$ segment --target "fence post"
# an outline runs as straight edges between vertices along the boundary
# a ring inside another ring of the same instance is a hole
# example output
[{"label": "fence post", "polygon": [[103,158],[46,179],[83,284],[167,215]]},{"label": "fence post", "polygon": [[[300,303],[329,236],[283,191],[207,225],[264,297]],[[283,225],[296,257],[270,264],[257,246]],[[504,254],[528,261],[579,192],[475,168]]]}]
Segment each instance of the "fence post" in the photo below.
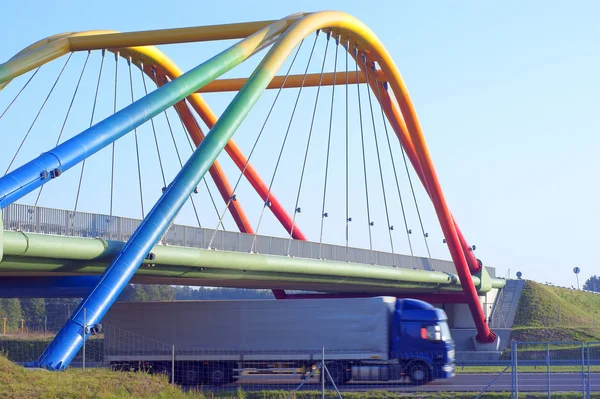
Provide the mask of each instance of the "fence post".
[{"label": "fence post", "polygon": [[515,366],[514,361],[515,355],[514,357],[515,352],[515,348],[514,339],[511,343],[511,394],[511,398],[514,398],[515,386]]},{"label": "fence post", "polygon": [[591,343],[588,342],[587,345],[587,399],[590,399],[591,395],[591,384],[590,379],[591,375],[590,371],[591,359],[590,349]]},{"label": "fence post", "polygon": [[514,384],[513,382],[514,390],[514,399],[518,399],[519,395],[518,382],[518,346],[517,341],[513,341],[513,360]]},{"label": "fence post", "polygon": [[547,385],[548,395],[548,399],[551,399],[551,395],[550,368],[550,360],[549,343],[546,343],[546,353],[547,373]]},{"label": "fence post", "polygon": [[582,374],[582,399],[586,399],[586,385],[585,381],[586,377],[585,370],[585,343],[581,341],[581,362],[582,370],[581,368]]},{"label": "fence post", "polygon": [[85,361],[86,355],[85,357],[86,347],[86,327],[87,323],[86,318],[86,309],[84,306],[83,311],[83,337],[82,356],[83,359],[82,363],[82,367],[84,371],[85,369]]},{"label": "fence post", "polygon": [[323,345],[322,350],[322,358],[321,369],[322,395],[322,399],[325,399],[325,381],[326,377],[325,372],[325,349]]},{"label": "fence post", "polygon": [[47,334],[47,315],[43,318],[45,319],[44,322],[44,336],[48,335]]},{"label": "fence post", "polygon": [[173,386],[175,383],[175,345],[172,345],[172,354],[171,377],[171,382]]}]

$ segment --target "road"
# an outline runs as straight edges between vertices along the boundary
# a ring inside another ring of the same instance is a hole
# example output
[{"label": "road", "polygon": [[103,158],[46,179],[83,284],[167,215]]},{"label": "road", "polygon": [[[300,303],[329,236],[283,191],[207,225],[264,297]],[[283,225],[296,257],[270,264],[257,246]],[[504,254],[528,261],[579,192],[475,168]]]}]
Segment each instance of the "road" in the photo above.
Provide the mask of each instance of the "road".
[{"label": "road", "polygon": [[[356,391],[376,389],[382,389],[388,391],[415,392],[437,392],[448,391],[479,392],[486,388],[499,374],[460,374],[453,378],[446,380],[436,380],[425,386],[411,386],[410,384],[384,383],[379,384],[356,382],[350,382],[340,388],[340,391]],[[204,387],[208,390],[223,391],[235,391],[239,385],[247,391],[281,389],[290,390],[296,388],[299,384],[299,380],[272,381],[263,379],[256,381],[243,381],[221,387]],[[582,391],[582,377],[580,373],[552,373],[550,377],[550,388],[552,392]],[[518,373],[519,392],[548,392],[547,375],[543,373]],[[512,384],[512,375],[508,373],[499,377],[487,391],[510,391]],[[600,392],[600,373],[591,373],[590,386],[592,392]],[[302,390],[320,390],[321,387],[316,377],[312,379],[302,387]]]}]

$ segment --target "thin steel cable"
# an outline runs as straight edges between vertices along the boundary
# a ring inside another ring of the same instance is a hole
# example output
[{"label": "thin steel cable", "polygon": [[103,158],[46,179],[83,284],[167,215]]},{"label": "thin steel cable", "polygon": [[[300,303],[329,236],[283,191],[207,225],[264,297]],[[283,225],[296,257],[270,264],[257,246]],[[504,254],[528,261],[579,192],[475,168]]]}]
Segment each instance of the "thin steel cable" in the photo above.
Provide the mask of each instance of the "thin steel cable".
[{"label": "thin steel cable", "polygon": [[47,102],[54,90],[63,73],[71,58],[74,53],[70,53],[67,59],[50,90],[34,119],[25,135],[12,159],[7,168],[4,175],[6,175],[10,169],[18,155],[34,126],[45,106]]},{"label": "thin steel cable", "polygon": [[409,169],[408,163],[404,149],[400,140],[398,140],[405,168],[406,173],[411,191],[413,200],[416,210],[418,216],[419,224],[421,229],[422,235],[429,258],[431,258],[431,255],[427,239],[427,234],[425,231],[418,203],[415,192],[414,187]]},{"label": "thin steel cable", "polygon": [[[369,105],[372,122],[374,138],[375,145],[380,177],[385,211],[388,230],[391,248],[393,262],[393,266],[395,266],[395,256],[392,233],[393,227],[390,222],[388,206],[383,173],[382,169],[381,160],[377,136],[377,132],[374,113],[373,110],[371,91],[369,88],[368,67],[366,57],[363,53],[363,58],[364,68],[366,80],[366,84],[368,95]],[[375,80],[375,86],[377,83]],[[374,71],[374,64],[373,69]]]},{"label": "thin steel cable", "polygon": [[349,216],[349,62],[348,64],[349,56],[349,41],[346,41],[345,47],[346,51],[345,68],[345,75],[346,79],[345,86],[345,173],[345,190],[346,227],[345,231],[346,237],[346,261],[348,261],[349,235],[349,224],[351,220]]},{"label": "thin steel cable", "polygon": [[[78,80],[70,103],[59,134],[54,147],[58,146],[66,125],[68,119],[81,82],[83,76],[91,53],[89,50]],[[34,207],[37,207],[42,192],[45,185],[42,185],[39,191],[35,202]]]},{"label": "thin steel cable", "polygon": [[[103,68],[105,57],[106,51],[107,50],[103,49],[101,54],[102,54],[101,64],[100,66],[96,89],[94,99],[90,122],[90,128],[93,124],[96,107],[99,90]],[[85,158],[82,163],[82,167],[81,169],[77,192],[76,199],[74,207],[74,211],[76,213],[78,205],[82,183],[83,176],[85,168],[86,160]]]},{"label": "thin steel cable", "polygon": [[298,213],[299,207],[298,207],[306,166],[313,131],[314,127],[314,123],[317,111],[319,98],[325,65],[327,58],[330,36],[329,31],[327,34],[327,42],[325,48],[321,70],[315,100],[315,104],[313,110],[305,152],[302,167],[298,190],[294,209],[294,213],[286,255],[289,256],[295,224],[296,217]]},{"label": "thin steel cable", "polygon": [[408,163],[406,158],[405,152],[400,142],[400,146],[409,183],[411,190],[413,199],[416,209],[422,234],[428,255],[429,258],[431,258],[431,255],[427,240],[427,235],[424,228],[421,215],[416,197],[412,180],[409,170]]},{"label": "thin steel cable", "polygon": [[[112,144],[111,172],[111,181],[110,204],[110,211],[109,215],[111,221],[113,214],[113,208],[114,186],[114,177],[115,155],[115,141],[113,141]],[[118,63],[120,51],[119,53],[118,49],[115,53],[115,83],[113,111],[113,114],[116,113],[117,105],[117,100],[118,78]]]},{"label": "thin steel cable", "polygon": [[[183,168],[183,164],[174,134],[167,111],[165,109],[164,114],[172,140],[176,153],[179,163],[181,168]],[[198,225],[202,228],[195,202],[191,194],[189,197],[195,214]],[[218,217],[218,211],[211,192],[208,189],[208,185],[206,185],[208,192],[214,207],[217,212]],[[183,125],[183,121],[181,121],[182,125],[184,129],[184,135],[189,136],[185,132],[185,126]],[[192,146],[192,154],[195,152]],[[188,143],[191,144],[191,142]]]},{"label": "thin steel cable", "polygon": [[[168,115],[167,110],[163,110],[174,145],[181,168],[183,167],[182,159],[181,159],[172,128]],[[163,179],[163,186],[166,190],[166,183],[159,149],[156,132],[153,120],[151,118],[155,141],[155,142]],[[195,216],[199,227],[202,227],[199,217],[196,205],[192,196],[190,195],[189,197],[191,201]],[[157,89],[159,88],[155,67],[151,67],[152,79],[155,84]],[[192,153],[194,152],[192,144],[189,140],[189,135],[185,134],[185,126],[175,106],[175,109],[179,117],[185,136],[188,137],[188,141],[192,149]],[[146,95],[148,94],[143,70],[143,64],[141,61],[140,65],[140,69]],[[208,192],[212,200],[212,193]],[[185,99],[181,100],[185,103]],[[165,80],[166,82],[166,75]]]},{"label": "thin steel cable", "polygon": [[0,115],[0,119],[3,119],[2,118],[16,101],[25,89],[36,75],[40,69],[41,67],[40,65],[34,72],[24,85],[5,109]]},{"label": "thin steel cable", "polygon": [[293,109],[287,129],[282,144],[281,148],[270,183],[267,195],[265,201],[257,226],[252,243],[251,247],[250,252],[253,252],[255,246],[258,233],[264,214],[266,207],[270,206],[269,200],[273,184],[278,168],[287,140],[300,97],[312,58],[318,37],[320,31],[317,31],[315,37],[309,58],[298,93]]},{"label": "thin steel cable", "polygon": [[[290,64],[278,91],[262,126],[252,147],[245,164],[233,188],[231,197],[227,203],[220,217],[221,222],[232,201],[236,200],[235,195],[236,190],[241,180],[245,173],[255,149],[262,135],[276,104],[279,97],[284,87],[299,52],[305,40],[302,40],[299,45]],[[211,247],[212,243],[216,236],[217,226],[207,248]]]},{"label": "thin steel cable", "polygon": [[[167,113],[165,109],[164,113],[170,133],[179,163],[181,168],[183,168],[183,164],[173,131],[173,130]],[[200,221],[196,206],[192,196],[190,195],[189,197],[191,201],[199,227],[202,227]],[[209,195],[216,211],[218,216],[218,211],[214,202],[212,195],[209,190]],[[194,152],[192,147],[192,154]],[[184,132],[185,135],[185,129]]]},{"label": "thin steel cable", "polygon": [[[374,263],[373,253],[372,238],[372,233],[371,229],[373,222],[370,216],[370,210],[367,172],[366,163],[366,155],[364,143],[364,134],[362,114],[362,107],[360,97],[359,71],[358,61],[356,59],[355,66],[355,70],[357,82],[357,92],[360,127],[361,143],[362,152],[363,168],[365,188],[366,202],[367,213],[368,223],[369,241],[372,258],[372,263]],[[355,47],[355,57],[358,57],[358,49],[359,48]]]},{"label": "thin steel cable", "polygon": [[[139,148],[139,142],[138,137],[137,128],[134,128],[134,135],[135,141],[136,155],[138,174],[138,178],[141,208],[142,218],[143,219],[145,218],[144,203],[143,198],[142,179],[140,159]],[[131,62],[131,56],[127,59],[128,65],[131,100],[132,104],[135,101],[134,96],[133,79],[132,75]]]},{"label": "thin steel cable", "polygon": [[[162,158],[160,153],[156,130],[154,122],[154,118],[151,118],[150,120],[153,132],[155,144],[158,156],[159,163],[163,182],[163,190],[165,190],[167,185],[164,171],[163,167]],[[144,78],[143,63],[140,69],[145,92],[146,96],[148,93],[146,83]],[[156,71],[153,65],[152,70],[153,81],[158,89],[159,86],[157,80]]]},{"label": "thin steel cable", "polygon": [[337,70],[338,53],[339,45],[339,41],[340,37],[339,36],[335,39],[336,41],[336,45],[334,66],[332,91],[330,111],[330,115],[327,146],[327,151],[325,167],[324,186],[323,191],[322,214],[320,231],[319,248],[319,258],[322,259],[322,244],[323,238],[324,222],[326,215],[325,211],[327,190],[328,174],[330,155],[331,140],[333,121],[334,104],[335,94]]},{"label": "thin steel cable", "polygon": [[[185,136],[189,145],[192,154],[194,153],[196,148],[192,142],[190,135],[185,131],[187,130],[179,112],[176,107],[174,107],[177,114],[183,130]],[[203,177],[202,180],[203,181],[211,199],[214,208],[217,214],[217,217],[219,217],[219,214],[217,206],[205,177]],[[226,230],[223,221],[220,221],[220,224],[224,231]],[[190,196],[195,211],[196,209],[193,198]],[[183,101],[186,107],[185,99],[181,101]],[[198,219],[197,212],[196,214]],[[199,218],[198,221],[199,224]],[[168,120],[168,115],[167,118]]]},{"label": "thin steel cable", "polygon": [[380,91],[379,84],[376,84],[376,89],[378,100],[380,104],[381,113],[387,141],[390,156],[392,164],[392,168],[394,173],[395,181],[400,202],[404,225],[405,225],[405,232],[407,236],[410,252],[412,257],[414,255],[410,235],[402,195],[397,174],[397,171],[394,159],[390,140],[387,126],[387,122],[381,101],[381,95]]}]

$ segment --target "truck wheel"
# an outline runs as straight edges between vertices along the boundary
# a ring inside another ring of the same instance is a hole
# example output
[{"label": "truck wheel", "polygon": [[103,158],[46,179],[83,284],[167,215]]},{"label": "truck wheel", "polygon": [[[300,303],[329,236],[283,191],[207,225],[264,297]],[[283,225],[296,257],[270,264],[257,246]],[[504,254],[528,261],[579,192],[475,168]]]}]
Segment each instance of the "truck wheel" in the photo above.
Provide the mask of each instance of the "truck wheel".
[{"label": "truck wheel", "polygon": [[184,383],[189,386],[196,386],[200,384],[200,375],[196,368],[190,368],[189,369],[185,371]]},{"label": "truck wheel", "polygon": [[216,386],[221,386],[227,383],[231,382],[231,371],[226,367],[216,366],[210,373],[209,377],[211,385]]},{"label": "truck wheel", "polygon": [[[336,386],[340,386],[349,381],[349,373],[346,373],[346,369],[344,365],[340,363],[334,363],[327,366],[327,369]],[[324,376],[326,379],[326,384],[332,386],[331,381],[325,372]]]},{"label": "truck wheel", "polygon": [[410,366],[410,373],[411,383],[414,385],[422,385],[427,384],[431,380],[429,367],[424,363],[419,362],[415,363]]}]

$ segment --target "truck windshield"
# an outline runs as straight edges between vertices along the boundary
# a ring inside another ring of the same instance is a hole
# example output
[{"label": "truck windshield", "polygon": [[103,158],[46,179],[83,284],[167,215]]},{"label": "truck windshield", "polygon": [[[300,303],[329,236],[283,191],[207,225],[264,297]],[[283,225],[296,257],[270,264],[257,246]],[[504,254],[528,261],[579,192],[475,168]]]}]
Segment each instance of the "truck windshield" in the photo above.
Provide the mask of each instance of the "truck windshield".
[{"label": "truck windshield", "polygon": [[446,341],[452,339],[449,327],[446,321],[442,321],[437,324],[440,326],[441,332],[441,337],[442,341]]}]

